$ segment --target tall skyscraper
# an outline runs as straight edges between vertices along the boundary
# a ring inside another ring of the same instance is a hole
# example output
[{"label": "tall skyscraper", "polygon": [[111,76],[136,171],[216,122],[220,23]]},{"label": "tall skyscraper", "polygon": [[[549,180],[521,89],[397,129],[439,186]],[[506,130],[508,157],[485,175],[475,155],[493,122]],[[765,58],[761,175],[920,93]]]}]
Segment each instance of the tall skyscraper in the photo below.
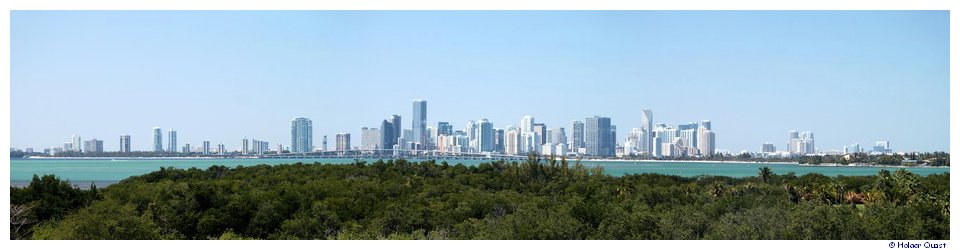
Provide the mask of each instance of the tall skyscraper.
[{"label": "tall skyscraper", "polygon": [[440,135],[452,135],[453,133],[453,126],[448,123],[450,122],[438,122],[437,130],[438,130],[437,134]]},{"label": "tall skyscraper", "polygon": [[224,143],[223,145],[222,143],[217,145],[217,152],[222,155],[227,154],[227,153]]},{"label": "tall skyscraper", "polygon": [[523,116],[520,122],[520,131],[521,133],[526,132],[533,132],[534,128],[533,127],[535,122],[534,117],[530,116]]},{"label": "tall skyscraper", "polygon": [[[398,115],[393,115],[383,121],[380,128],[382,135],[383,145],[383,149],[395,149],[394,145],[398,145],[398,141],[402,136],[401,131],[401,117]],[[399,149],[399,147],[396,148]]]},{"label": "tall skyscraper", "polygon": [[789,131],[788,149],[791,155],[804,155],[816,153],[816,149],[815,147],[813,133],[809,131],[804,131],[802,134],[795,130]]},{"label": "tall skyscraper", "polygon": [[538,134],[538,136],[540,139],[539,143],[540,145],[545,144],[547,143],[547,139],[548,135],[547,130],[547,126],[543,123],[534,123],[533,128],[534,132]]},{"label": "tall skyscraper", "polygon": [[326,152],[327,150],[327,137],[328,136],[324,135],[322,141],[322,151]]},{"label": "tall skyscraper", "polygon": [[122,152],[131,152],[131,141],[130,143],[131,138],[130,135],[125,134],[120,136],[120,147],[119,151]]},{"label": "tall skyscraper", "polygon": [[73,151],[82,152],[83,152],[81,137],[76,135],[73,135],[72,138],[72,143]]},{"label": "tall skyscraper", "polygon": [[494,128],[494,151],[499,153],[503,153],[504,151],[504,140],[505,138],[504,129]]},{"label": "tall skyscraper", "polygon": [[153,138],[154,152],[162,152],[163,150],[162,137],[162,131],[160,127],[156,127],[154,128],[153,129]]},{"label": "tall skyscraper", "polygon": [[486,119],[481,119],[477,124],[476,128],[477,145],[477,149],[481,152],[495,152],[495,136],[493,126],[493,124]]},{"label": "tall skyscraper", "polygon": [[646,131],[645,138],[641,138],[647,142],[645,143],[640,143],[641,147],[640,150],[644,151],[648,154],[652,155],[654,150],[653,145],[654,144],[653,139],[653,134],[652,132],[654,128],[653,125],[653,117],[652,110],[648,109],[641,109],[641,129]]},{"label": "tall skyscraper", "polygon": [[203,141],[202,144],[202,154],[205,155],[209,155],[210,153],[210,141]]},{"label": "tall skyscraper", "polygon": [[337,133],[335,138],[336,140],[336,151],[346,151],[350,150],[350,134],[348,133],[340,132],[342,133]]},{"label": "tall skyscraper", "polygon": [[571,151],[575,152],[581,148],[585,148],[585,139],[584,126],[583,122],[576,120],[572,121],[572,136]]},{"label": "tall skyscraper", "polygon": [[891,154],[892,152],[889,141],[877,141],[873,149],[873,152],[877,154]]},{"label": "tall skyscraper", "polygon": [[504,153],[510,155],[520,155],[520,134],[519,130],[513,127],[508,127],[504,133]]},{"label": "tall skyscraper", "polygon": [[250,154],[250,144],[249,139],[243,137],[242,142],[241,154],[244,155]]},{"label": "tall skyscraper", "polygon": [[425,100],[417,99],[413,103],[413,111],[412,128],[413,132],[412,137],[412,141],[414,142],[416,149],[425,149],[427,144],[428,140],[426,129],[427,119],[427,103]]},{"label": "tall skyscraper", "polygon": [[178,148],[177,147],[177,131],[171,129],[169,130],[168,131],[168,151],[172,153],[173,153],[177,152]]},{"label": "tall skyscraper", "polygon": [[616,145],[614,138],[615,135],[613,131],[610,118],[595,116],[596,117],[587,118],[585,124],[585,140],[586,154],[595,156],[606,157],[615,155]]},{"label": "tall skyscraper", "polygon": [[701,126],[698,131],[697,144],[697,148],[700,154],[700,155],[707,156],[711,155],[715,153],[715,133],[709,129],[709,123],[705,126]]},{"label": "tall skyscraper", "polygon": [[766,153],[776,153],[776,148],[774,144],[770,143],[763,143],[762,146],[761,152]]},{"label": "tall skyscraper", "polygon": [[291,149],[290,149],[292,153],[308,153],[313,150],[312,139],[312,122],[310,119],[302,117],[292,119],[291,124]]}]

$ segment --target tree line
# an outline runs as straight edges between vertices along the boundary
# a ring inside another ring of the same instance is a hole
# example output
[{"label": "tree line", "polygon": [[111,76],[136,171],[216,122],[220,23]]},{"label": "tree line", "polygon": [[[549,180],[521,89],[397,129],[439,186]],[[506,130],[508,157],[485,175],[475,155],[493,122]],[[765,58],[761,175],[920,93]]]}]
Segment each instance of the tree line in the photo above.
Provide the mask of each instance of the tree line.
[{"label": "tree line", "polygon": [[902,169],[894,172],[880,170],[876,176],[839,176],[778,174],[765,167],[758,169],[757,176],[740,178],[717,176],[684,177],[658,174],[634,174],[616,177],[604,174],[602,168],[586,168],[577,162],[531,156],[526,162],[492,162],[471,166],[432,161],[411,162],[404,159],[346,164],[301,163],[290,164],[179,169],[165,168],[140,176],[131,177],[106,188],[81,190],[54,176],[36,176],[27,187],[11,187],[11,238],[18,239],[845,239],[949,239],[949,173],[920,176]]}]

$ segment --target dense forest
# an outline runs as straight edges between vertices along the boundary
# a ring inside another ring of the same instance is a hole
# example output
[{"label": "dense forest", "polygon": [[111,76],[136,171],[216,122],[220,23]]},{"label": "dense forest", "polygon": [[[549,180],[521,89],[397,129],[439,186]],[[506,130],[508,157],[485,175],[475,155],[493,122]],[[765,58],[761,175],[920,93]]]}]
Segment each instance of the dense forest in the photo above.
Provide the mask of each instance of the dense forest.
[{"label": "dense forest", "polygon": [[293,164],[179,169],[165,168],[103,188],[79,189],[54,176],[36,176],[26,188],[11,187],[11,238],[16,239],[949,239],[949,173],[919,176],[902,169],[894,172],[880,170],[876,176],[849,176],[829,177],[817,174],[772,173],[769,168],[760,168],[756,177],[736,178],[714,176],[684,177],[653,174],[640,174],[618,177],[606,176],[600,168],[587,169],[578,163],[532,156],[526,162],[493,162],[472,166],[398,160],[341,164],[299,163]]}]

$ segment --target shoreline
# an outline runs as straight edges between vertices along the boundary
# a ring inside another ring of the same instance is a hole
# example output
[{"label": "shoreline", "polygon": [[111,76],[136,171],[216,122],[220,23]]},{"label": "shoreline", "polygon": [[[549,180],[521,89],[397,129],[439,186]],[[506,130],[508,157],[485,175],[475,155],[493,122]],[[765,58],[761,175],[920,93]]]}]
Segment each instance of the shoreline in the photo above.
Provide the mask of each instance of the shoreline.
[{"label": "shoreline", "polygon": [[[827,165],[822,165],[800,164],[797,162],[782,162],[742,161],[734,160],[730,161],[714,160],[664,160],[642,159],[581,159],[580,162],[603,162],[644,163],[703,163],[726,164],[759,164],[782,165],[797,165],[801,167],[845,167],[868,168],[949,168],[949,166],[903,166],[881,165],[841,165],[837,164]],[[22,160],[109,160],[113,161],[146,160],[219,160],[223,159],[228,160],[292,160],[301,159],[305,160],[328,159],[376,159],[391,160],[399,158],[338,158],[330,157],[326,158],[322,157],[312,158],[274,158],[251,156],[232,156],[228,157],[216,156],[163,157],[65,157],[34,157],[25,158],[11,158],[11,161]],[[412,157],[410,158],[403,158],[409,160],[433,160],[443,161],[451,159],[422,157]],[[481,159],[453,159],[456,160],[477,160],[482,161],[486,160],[495,161],[498,159]],[[567,162],[574,162],[578,159],[569,159],[568,157]],[[550,160],[545,157],[544,160]]]}]

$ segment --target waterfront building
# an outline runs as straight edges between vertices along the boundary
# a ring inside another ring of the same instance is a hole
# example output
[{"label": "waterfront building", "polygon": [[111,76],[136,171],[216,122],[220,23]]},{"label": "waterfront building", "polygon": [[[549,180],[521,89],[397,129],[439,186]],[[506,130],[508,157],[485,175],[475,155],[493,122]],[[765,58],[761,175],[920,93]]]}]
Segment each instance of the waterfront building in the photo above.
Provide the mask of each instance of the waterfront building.
[{"label": "waterfront building", "polygon": [[698,131],[697,144],[696,146],[697,152],[691,154],[695,155],[701,155],[706,156],[713,155],[716,149],[715,144],[715,133],[709,129],[709,122],[708,125],[700,127]]},{"label": "waterfront building", "polygon": [[410,139],[415,145],[415,149],[425,149],[428,138],[426,133],[427,111],[427,101],[419,99],[415,99],[413,103],[412,133]]},{"label": "waterfront building", "polygon": [[217,146],[217,150],[218,154],[222,155],[227,154],[226,148],[224,144],[218,144]]},{"label": "waterfront building", "polygon": [[191,147],[190,149],[191,144],[188,142],[181,148],[181,152],[187,154],[191,153]]},{"label": "waterfront building", "polygon": [[520,155],[520,131],[512,126],[508,126],[504,133],[504,153],[510,155]]},{"label": "waterfront building", "polygon": [[470,148],[470,140],[466,132],[459,130],[454,131],[454,137],[453,144],[454,152],[459,153],[465,153],[469,152]]},{"label": "waterfront building", "polygon": [[521,133],[526,132],[533,132],[534,128],[533,128],[535,120],[534,117],[527,115],[528,116],[523,116],[520,122],[520,131]]},{"label": "waterfront building", "polygon": [[327,150],[327,137],[325,134],[322,138],[322,146],[321,151],[326,152]]},{"label": "waterfront building", "polygon": [[380,129],[381,132],[382,146],[383,149],[394,149],[396,144],[398,146],[398,140],[402,137],[401,132],[401,117],[398,115],[393,115],[382,121]]},{"label": "waterfront building", "polygon": [[641,129],[646,132],[645,137],[641,139],[645,141],[645,143],[640,143],[641,148],[639,150],[647,152],[648,156],[653,154],[653,128],[653,117],[652,110],[648,109],[641,109]]},{"label": "waterfront building", "polygon": [[153,129],[153,138],[154,152],[161,152],[163,151],[162,136],[162,131],[160,127],[156,127],[154,128]]},{"label": "waterfront building", "polygon": [[805,131],[802,133],[798,133],[796,129],[789,131],[788,148],[789,153],[793,155],[804,155],[817,153],[816,152],[814,137],[813,133],[809,131]]},{"label": "waterfront building", "polygon": [[350,134],[348,133],[340,132],[342,133],[337,133],[335,138],[336,140],[336,151],[346,151],[350,150]]},{"label": "waterfront building", "polygon": [[585,132],[585,140],[586,154],[588,155],[604,157],[615,156],[616,141],[614,140],[615,136],[614,127],[612,127],[610,118],[606,117],[595,116],[593,117],[587,118],[584,126]]},{"label": "waterfront building", "polygon": [[371,128],[363,127],[361,130],[361,150],[378,150],[383,148],[382,143],[381,133],[379,129],[375,128]]},{"label": "waterfront building", "polygon": [[168,131],[168,149],[167,147],[168,152],[174,153],[177,152],[177,131],[172,129],[171,129],[169,130]]},{"label": "waterfront building", "polygon": [[202,144],[202,151],[201,151],[203,155],[209,155],[211,151],[210,150],[210,141],[203,141]]},{"label": "waterfront building", "polygon": [[486,119],[482,119],[477,122],[475,126],[476,146],[477,152],[493,152],[495,149],[494,145],[495,136],[492,123]]},{"label": "waterfront building", "polygon": [[313,147],[312,140],[312,121],[308,118],[302,117],[294,118],[291,122],[291,153],[307,153],[311,152]]},{"label": "waterfront building", "polygon": [[450,122],[438,122],[437,130],[437,134],[440,135],[452,135],[453,133],[453,126],[448,123]]},{"label": "waterfront building", "polygon": [[890,147],[889,141],[877,141],[874,146],[873,151],[875,154],[890,154],[892,153],[892,149]]},{"label": "waterfront building", "polygon": [[71,143],[72,146],[71,151],[82,152],[83,152],[82,142],[81,141],[81,137],[77,135],[73,135],[71,140],[72,144]]},{"label": "waterfront building", "polygon": [[505,139],[505,133],[504,129],[494,128],[494,151],[499,153],[503,153],[505,149],[504,141]]},{"label": "waterfront building", "polygon": [[84,152],[89,153],[102,153],[103,151],[103,141],[101,140],[97,140],[96,138],[92,138],[94,139],[88,141],[84,141],[84,147],[86,151]]},{"label": "waterfront building", "polygon": [[580,148],[584,148],[585,141],[584,136],[585,136],[584,131],[584,126],[583,122],[576,120],[572,121],[572,135],[571,151],[577,152]]},{"label": "waterfront building", "polygon": [[241,153],[242,155],[246,155],[250,153],[250,142],[247,138],[243,138],[242,141]]},{"label": "waterfront building", "polygon": [[761,152],[764,153],[776,153],[776,148],[774,144],[770,143],[763,143],[762,146]]},{"label": "waterfront building", "polygon": [[123,152],[127,153],[131,152],[131,136],[129,135],[124,134],[120,136],[120,145],[119,152]]},{"label": "waterfront building", "polygon": [[547,143],[547,135],[548,137],[547,126],[543,123],[534,123],[533,128],[534,131],[540,139],[539,144],[541,145]]},{"label": "waterfront building", "polygon": [[541,148],[539,143],[540,139],[539,140],[538,134],[532,131],[526,132],[521,132],[520,137],[521,135],[521,150],[520,154],[538,153]]}]

